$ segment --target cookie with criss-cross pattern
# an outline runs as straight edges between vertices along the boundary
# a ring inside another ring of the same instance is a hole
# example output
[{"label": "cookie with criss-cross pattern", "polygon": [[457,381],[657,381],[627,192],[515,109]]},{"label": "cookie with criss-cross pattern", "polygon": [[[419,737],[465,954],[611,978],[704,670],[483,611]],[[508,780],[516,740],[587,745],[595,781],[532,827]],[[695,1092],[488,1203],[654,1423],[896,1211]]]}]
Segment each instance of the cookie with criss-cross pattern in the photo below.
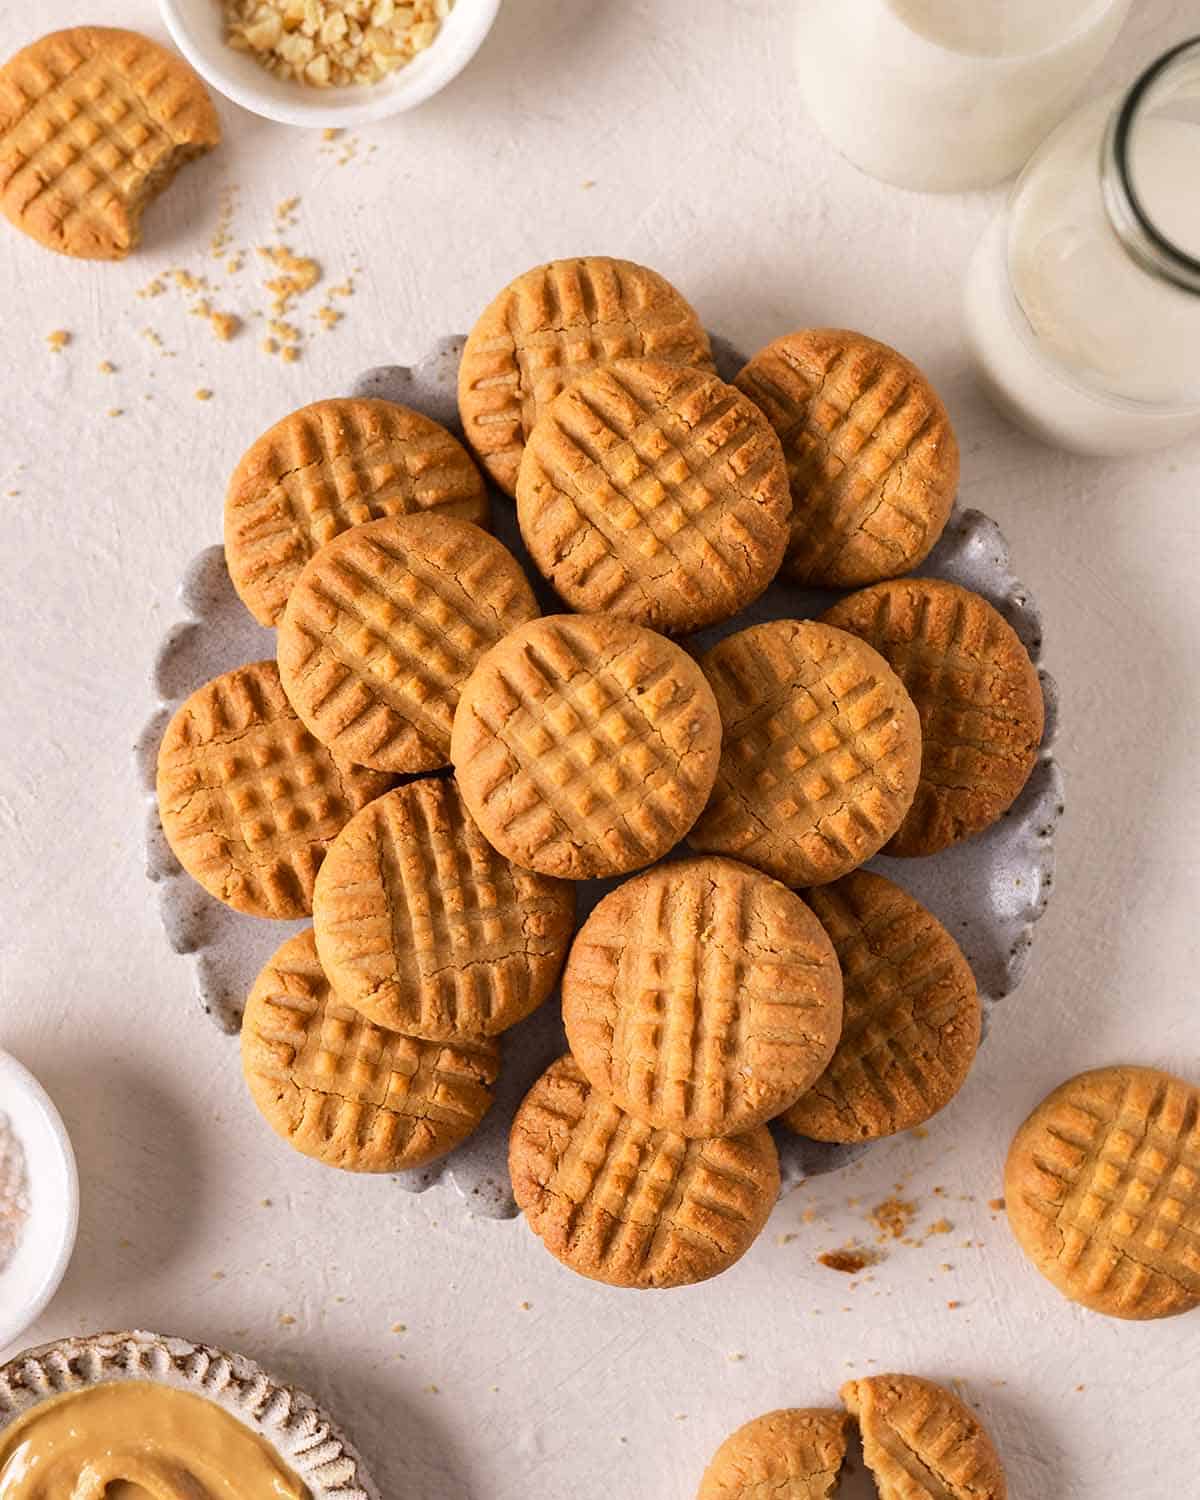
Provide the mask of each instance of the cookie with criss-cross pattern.
[{"label": "cookie with criss-cross pattern", "polygon": [[311,914],[314,880],[329,845],[356,811],[388,789],[393,778],[339,761],[304,728],[284,694],[273,660],[242,666],[203,685],[179,707],[165,730],[157,760],[157,798],[163,833],[183,868],[214,896],[238,910],[260,917],[297,918]]},{"label": "cookie with criss-cross pattern", "polygon": [[743,1425],[723,1442],[705,1471],[696,1500],[830,1500],[837,1485],[845,1456],[847,1415],[844,1411],[816,1409],[784,1409],[764,1414]]},{"label": "cookie with criss-cross pattern", "polygon": [[271,1127],[295,1149],[326,1164],[354,1172],[393,1172],[421,1166],[448,1154],[474,1131],[491,1105],[499,1066],[499,1046],[492,1040],[425,1041],[379,1027],[335,999],[319,962],[311,928],[287,940],[264,966],[248,997],[240,1034],[243,1070],[253,1100]]}]

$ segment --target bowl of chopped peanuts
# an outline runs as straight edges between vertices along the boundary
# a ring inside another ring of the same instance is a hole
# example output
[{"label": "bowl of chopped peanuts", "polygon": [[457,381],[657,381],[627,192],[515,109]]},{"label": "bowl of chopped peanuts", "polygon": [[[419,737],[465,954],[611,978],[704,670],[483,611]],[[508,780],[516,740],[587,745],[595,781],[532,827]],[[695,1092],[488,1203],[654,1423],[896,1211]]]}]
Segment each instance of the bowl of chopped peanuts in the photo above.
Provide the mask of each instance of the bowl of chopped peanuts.
[{"label": "bowl of chopped peanuts", "polygon": [[247,110],[282,123],[311,128],[337,128],[370,124],[420,105],[452,80],[474,56],[495,21],[502,0],[159,0],[163,19],[176,45],[211,86]]}]

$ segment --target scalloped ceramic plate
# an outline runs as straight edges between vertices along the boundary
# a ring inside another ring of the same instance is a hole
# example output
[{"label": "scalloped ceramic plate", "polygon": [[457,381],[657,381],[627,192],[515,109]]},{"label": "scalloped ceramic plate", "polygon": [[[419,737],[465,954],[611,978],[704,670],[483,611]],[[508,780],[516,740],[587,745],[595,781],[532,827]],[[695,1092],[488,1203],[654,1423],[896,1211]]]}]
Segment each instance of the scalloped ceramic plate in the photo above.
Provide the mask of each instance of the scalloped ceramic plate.
[{"label": "scalloped ceramic plate", "polygon": [[[201,552],[188,569],[179,591],[185,617],[168,631],[154,661],[153,684],[159,707],[138,742],[139,767],[147,798],[147,872],[158,887],[163,925],[172,948],[189,959],[198,1001],[224,1031],[237,1032],[243,1000],[260,968],[283,939],[309,924],[264,921],[234,912],[210,896],[184,874],[164,841],[154,800],[154,762],[165,725],[179,703],[206,680],[242,663],[274,655],[274,633],[256,624],[238,600],[226,572],[222,547]],[[870,865],[913,893],[954,933],[976,974],[985,1013],[1018,985],[1028,960],[1035,924],[1045,907],[1052,883],[1054,830],[1062,809],[1062,777],[1053,757],[1057,702],[1052,678],[1040,671],[1048,716],[1040,757],[1021,796],[1005,818],[977,838],[928,859],[877,859]],[[476,1211],[491,1217],[515,1216],[506,1163],[509,1126],[516,1107],[537,1076],[566,1048],[555,996],[540,1010],[503,1037],[503,1064],[495,1104],[475,1135],[443,1162],[397,1176],[414,1192],[448,1179]],[[1040,616],[1028,593],[1011,572],[1007,545],[996,524],[977,510],[957,510],[920,573],[956,581],[984,595],[1007,617],[1038,664],[1042,646]],[[354,385],[352,394],[378,396],[412,406],[457,432],[456,377],[463,339],[449,338],[414,367],[388,366],[367,371]],[[779,582],[737,619],[691,637],[688,646],[703,650],[729,632],[766,619],[818,615],[836,596]],[[806,1141],[778,1128],[784,1191],[807,1177],[838,1169],[862,1154],[867,1145],[835,1146]],[[546,611],[563,608],[538,575],[520,540],[513,503],[493,491],[493,530],[523,562]],[[733,346],[713,338],[718,368],[727,380],[745,361]],[[579,883],[579,921],[615,882],[591,881]]]}]

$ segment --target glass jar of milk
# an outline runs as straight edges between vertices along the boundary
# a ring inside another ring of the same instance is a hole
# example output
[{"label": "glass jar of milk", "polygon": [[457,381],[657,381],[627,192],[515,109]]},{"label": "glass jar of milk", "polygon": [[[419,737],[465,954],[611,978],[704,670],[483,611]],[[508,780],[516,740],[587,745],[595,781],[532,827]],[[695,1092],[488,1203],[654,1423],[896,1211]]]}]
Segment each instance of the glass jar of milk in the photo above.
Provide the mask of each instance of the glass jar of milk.
[{"label": "glass jar of milk", "polygon": [[952,191],[991,185],[1017,173],[1039,142],[1063,119],[1114,40],[1132,0],[798,0],[796,38],[798,75],[808,108],[829,140],[863,171],[896,185],[924,191]]},{"label": "glass jar of milk", "polygon": [[1008,206],[991,225],[973,257],[966,282],[965,309],[968,336],[982,379],[1003,408],[1033,433],[1059,446],[1088,454],[1115,455],[1161,447],[1200,430],[1200,38],[1175,48],[1147,70],[1128,93],[1093,101],[1064,123],[1034,155],[1015,186]]}]

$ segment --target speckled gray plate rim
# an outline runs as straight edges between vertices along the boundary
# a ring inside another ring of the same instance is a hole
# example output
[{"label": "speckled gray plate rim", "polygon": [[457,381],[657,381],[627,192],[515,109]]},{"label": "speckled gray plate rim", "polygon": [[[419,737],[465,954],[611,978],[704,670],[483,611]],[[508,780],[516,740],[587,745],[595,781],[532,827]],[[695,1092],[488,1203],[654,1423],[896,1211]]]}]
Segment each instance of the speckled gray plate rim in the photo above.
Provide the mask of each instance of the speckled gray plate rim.
[{"label": "speckled gray plate rim", "polygon": [[[209,679],[242,663],[275,656],[275,633],[258,625],[239,602],[226,571],[222,547],[214,546],[195,557],[180,585],[184,618],[168,630],[154,658],[152,684],[158,706],[136,745],[139,770],[147,798],[147,871],[158,890],[160,914],[169,943],[191,964],[194,994],[219,1027],[237,1033],[243,1000],[259,970],[282,940],[310,924],[262,921],[227,909],[183,873],[163,838],[154,798],[154,761],[166,722],[182,700]],[[976,974],[986,1021],[992,1006],[1015,989],[1027,967],[1035,923],[1046,907],[1053,881],[1055,828],[1063,809],[1062,774],[1053,757],[1058,698],[1052,678],[1038,666],[1047,708],[1046,728],[1039,759],[1018,801],[995,826],[964,844],[925,859],[878,858],[870,864],[925,903],[956,937]],[[503,1038],[503,1063],[495,1103],[479,1130],[451,1156],[425,1169],[397,1174],[397,1181],[413,1192],[449,1180],[474,1212],[499,1219],[516,1215],[507,1172],[507,1142],[512,1115],[534,1080],[565,1047],[557,995]],[[1012,572],[1007,544],[996,524],[977,510],[958,508],[920,573],[956,581],[988,598],[1015,627],[1036,665],[1041,662],[1042,630],[1037,606]],[[456,406],[456,379],[463,338],[446,338],[417,365],[375,367],[355,380],[351,394],[388,398],[422,411],[461,435]],[[779,582],[735,619],[689,638],[688,649],[705,649],[724,635],[760,620],[818,615],[836,596]],[[865,1145],[835,1146],[806,1141],[777,1126],[784,1192],[808,1177],[843,1168],[869,1148]],[[493,530],[524,564],[544,610],[563,608],[531,562],[519,536],[513,503],[493,492]],[[746,361],[728,341],[713,337],[717,369],[728,380]],[[578,887],[579,921],[616,882],[588,881]]]}]

